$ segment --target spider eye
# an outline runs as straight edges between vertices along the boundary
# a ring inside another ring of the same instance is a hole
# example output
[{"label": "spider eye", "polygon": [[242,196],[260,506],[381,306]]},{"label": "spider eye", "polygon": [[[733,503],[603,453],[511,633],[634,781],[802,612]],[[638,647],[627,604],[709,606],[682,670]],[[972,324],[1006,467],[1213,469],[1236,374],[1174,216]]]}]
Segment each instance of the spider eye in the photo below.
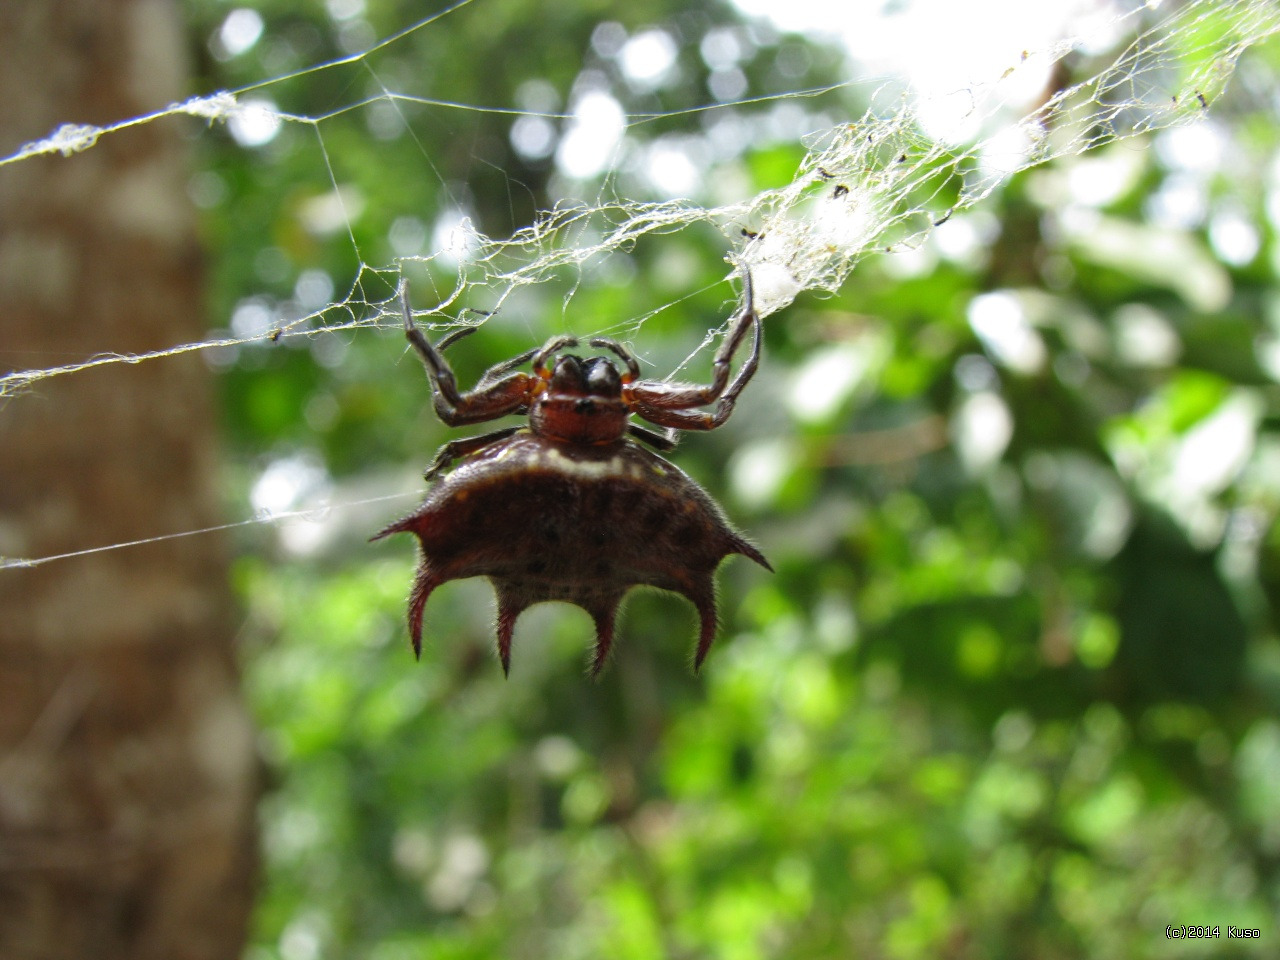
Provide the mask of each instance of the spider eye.
[{"label": "spider eye", "polygon": [[616,396],[620,395],[621,389],[621,380],[617,370],[607,358],[597,357],[588,361],[589,365],[586,372],[586,386],[587,392],[595,395]]},{"label": "spider eye", "polygon": [[582,362],[578,357],[571,355],[564,355],[557,360],[553,369],[551,381],[551,387],[555,390],[567,390],[577,392],[583,391],[585,387],[586,375]]}]

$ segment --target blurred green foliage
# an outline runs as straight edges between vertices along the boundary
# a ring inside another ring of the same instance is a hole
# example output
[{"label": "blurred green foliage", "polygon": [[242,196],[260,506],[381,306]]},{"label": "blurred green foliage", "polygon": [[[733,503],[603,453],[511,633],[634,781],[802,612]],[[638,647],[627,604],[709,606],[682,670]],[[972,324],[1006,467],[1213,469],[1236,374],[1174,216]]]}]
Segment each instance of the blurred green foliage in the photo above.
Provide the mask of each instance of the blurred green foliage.
[{"label": "blurred green foliage", "polygon": [[[1192,169],[1172,159],[1170,132],[1029,169],[948,227],[969,244],[867,258],[836,298],[803,298],[768,321],[764,367],[723,431],[687,439],[674,458],[716,494],[777,567],[775,577],[733,561],[720,572],[724,628],[700,679],[688,671],[693,611],[673,595],[634,595],[622,616],[620,649],[598,684],[583,679],[591,622],[576,608],[536,607],[520,620],[509,682],[492,657],[492,597],[484,583],[452,584],[431,598],[423,662],[412,662],[401,618],[413,562],[407,542],[366,547],[362,539],[411,502],[358,506],[371,491],[406,490],[448,433],[432,418],[426,381],[393,329],[283,337],[223,360],[233,488],[246,491],[272,462],[303,456],[334,484],[328,538],[302,551],[260,526],[234,569],[248,613],[245,669],[273,782],[262,808],[266,866],[251,958],[539,958],[1100,958],[1273,956],[1280,932],[1280,662],[1273,609],[1280,600],[1280,335],[1274,117],[1264,122],[1280,56],[1274,45],[1250,53],[1248,83],[1205,121],[1229,162]],[[213,316],[227,317],[250,296],[279,306],[309,269],[330,278],[339,299],[355,277],[391,288],[358,264],[391,265],[395,219],[413,210],[426,222],[463,196],[487,232],[503,236],[558,199],[553,160],[524,159],[509,146],[510,114],[416,104],[385,130],[373,108],[347,111],[247,150],[216,129],[202,141]],[[699,43],[712,26],[737,23],[732,8],[657,1],[618,7],[484,0],[357,61],[271,86],[279,108],[317,117],[390,89],[442,101],[511,108],[529,78],[546,80],[563,105],[582,69],[608,70],[588,54],[598,22],[616,17],[628,31],[663,24],[678,41],[682,82],[640,94],[607,76],[628,113],[681,110],[707,101]],[[567,309],[553,297],[522,299],[450,352],[464,382],[573,319],[600,329],[670,297],[703,291],[645,323],[636,338],[660,375],[685,357],[725,315],[721,237],[689,229],[633,251],[619,280],[577,287]],[[361,37],[386,37],[425,11],[417,4],[370,1],[360,16],[338,21],[317,5],[262,0],[265,34],[249,52],[201,64],[208,89],[237,86],[342,55]],[[841,79],[833,50],[759,30],[744,72],[750,97],[815,87]],[[752,192],[789,181],[804,154],[795,139],[747,143],[715,168]],[[304,209],[339,182],[359,196],[359,211],[327,236],[300,227]],[[1165,941],[1166,923],[1261,927],[1262,940]],[[230,8],[191,0],[190,17],[202,51]],[[1104,201],[1083,202],[1070,185],[1083,177],[1120,182]],[[699,131],[695,113],[667,117],[632,136]],[[1166,208],[1189,189],[1204,209],[1177,225]],[[1252,229],[1258,250],[1245,258],[1228,241],[1232,223]],[[856,86],[838,94],[845,117],[862,114]]]}]

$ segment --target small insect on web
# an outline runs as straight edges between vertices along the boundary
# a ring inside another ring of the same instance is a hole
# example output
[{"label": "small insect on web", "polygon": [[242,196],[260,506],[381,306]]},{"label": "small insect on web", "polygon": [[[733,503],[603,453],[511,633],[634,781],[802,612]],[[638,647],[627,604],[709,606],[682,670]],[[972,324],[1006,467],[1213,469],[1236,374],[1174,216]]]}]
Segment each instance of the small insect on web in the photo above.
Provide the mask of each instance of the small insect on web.
[{"label": "small insect on web", "polygon": [[[762,331],[749,271],[743,267],[743,302],[714,357],[711,383],[700,385],[641,380],[635,355],[613,339],[561,336],[488,370],[473,390],[463,393],[442,354],[414,324],[405,281],[398,293],[407,338],[426,366],[437,416],[449,426],[475,424],[510,414],[528,414],[528,424],[446,443],[425,474],[432,484],[421,507],[371,538],[409,531],[420,540],[421,560],[410,596],[408,618],[415,655],[420,655],[424,606],[432,591],[449,580],[487,576],[498,594],[497,645],[504,674],[509,673],[512,632],[519,613],[535,603],[556,600],[577,604],[593,616],[597,637],[590,673],[598,675],[609,655],[618,607],[632,586],[647,585],[682,594],[695,604],[701,622],[694,668],[700,669],[717,630],[714,572],[726,555],[741,554],[772,570],[762,553],[733,529],[712,497],[681,470],[636,441],[667,452],[676,446],[680,430],[710,430],[723,425],[759,365]],[[731,379],[732,359],[749,332],[753,338],[750,354]],[[615,356],[582,357],[561,351],[582,345],[606,350]],[[655,431],[629,421],[633,414],[665,430]],[[533,374],[512,371],[530,361]]]}]

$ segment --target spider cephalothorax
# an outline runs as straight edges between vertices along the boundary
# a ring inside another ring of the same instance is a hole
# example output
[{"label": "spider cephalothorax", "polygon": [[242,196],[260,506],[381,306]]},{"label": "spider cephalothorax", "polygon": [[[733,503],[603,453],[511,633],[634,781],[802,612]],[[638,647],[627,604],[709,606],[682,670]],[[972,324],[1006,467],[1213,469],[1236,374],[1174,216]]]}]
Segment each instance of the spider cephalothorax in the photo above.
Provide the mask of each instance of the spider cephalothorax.
[{"label": "spider cephalothorax", "polygon": [[[414,325],[404,282],[399,291],[406,337],[422,359],[433,385],[435,411],[448,426],[477,423],[509,414],[528,413],[528,425],[448,442],[425,474],[433,482],[420,509],[374,536],[410,531],[420,539],[421,561],[409,600],[409,623],[415,654],[420,654],[423,611],[430,593],[445,581],[486,575],[494,585],[498,601],[498,649],[504,673],[509,670],[512,631],[518,614],[535,603],[557,599],[579,605],[594,618],[598,639],[591,672],[598,673],[608,656],[618,607],[631,586],[648,585],[683,594],[696,605],[701,623],[694,669],[700,667],[715,636],[717,621],[713,575],[723,557],[737,552],[772,570],[763,555],[732,528],[711,496],[677,467],[635,442],[636,437],[663,451],[675,447],[679,430],[710,430],[724,423],[759,363],[761,326],[754,304],[750,275],[744,270],[744,302],[714,358],[712,383],[704,386],[640,380],[636,357],[615,341],[595,337],[585,343],[612,352],[624,367],[605,355],[585,358],[559,352],[580,342],[566,335],[490,369],[471,392],[461,392],[442,353]],[[731,359],[749,330],[753,336],[751,353],[730,383]],[[657,432],[630,422],[631,413],[668,430]],[[512,370],[531,360],[532,375]],[[457,458],[464,458],[454,470],[443,472]]]}]

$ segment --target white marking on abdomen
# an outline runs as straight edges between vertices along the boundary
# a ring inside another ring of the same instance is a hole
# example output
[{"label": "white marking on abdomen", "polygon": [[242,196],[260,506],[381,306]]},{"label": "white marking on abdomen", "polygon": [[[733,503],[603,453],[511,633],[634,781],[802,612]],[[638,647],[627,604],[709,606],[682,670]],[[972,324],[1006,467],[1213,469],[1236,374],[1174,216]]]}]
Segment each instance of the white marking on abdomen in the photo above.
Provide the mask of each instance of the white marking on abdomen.
[{"label": "white marking on abdomen", "polygon": [[571,475],[596,479],[621,473],[622,463],[621,458],[616,456],[604,461],[584,460],[577,460],[567,457],[558,450],[549,447],[538,459],[545,459],[546,465]]}]

